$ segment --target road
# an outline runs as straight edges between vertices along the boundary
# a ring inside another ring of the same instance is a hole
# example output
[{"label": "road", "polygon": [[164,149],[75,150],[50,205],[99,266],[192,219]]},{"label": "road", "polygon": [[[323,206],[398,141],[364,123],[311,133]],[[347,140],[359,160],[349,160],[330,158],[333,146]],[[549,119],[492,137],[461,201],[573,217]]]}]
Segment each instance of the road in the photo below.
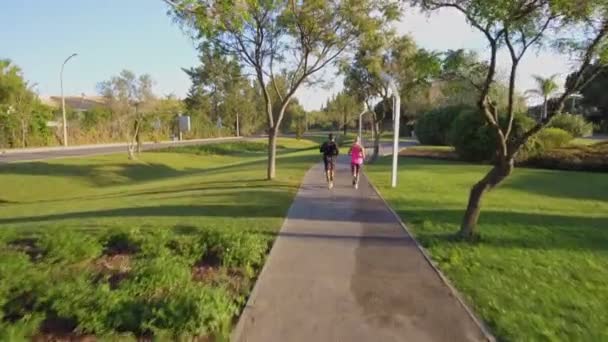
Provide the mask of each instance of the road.
[{"label": "road", "polygon": [[[24,161],[30,161],[69,157],[75,157],[119,153],[124,152],[126,155],[127,149],[126,144],[110,144],[106,145],[97,145],[77,146],[65,148],[60,147],[44,148],[35,148],[29,149],[0,151],[0,164],[5,163]],[[229,137],[231,138],[207,139],[201,139],[176,142],[145,143],[142,147],[143,150],[151,150],[175,146],[179,146],[198,145],[252,139],[253,138],[245,138]]]},{"label": "road", "polygon": [[[0,150],[0,164],[23,161],[31,161],[70,157],[79,157],[127,152],[126,144],[120,143],[118,144],[95,145],[75,146],[66,148],[62,147],[48,147],[10,150]],[[264,136],[256,136],[254,137],[241,138],[234,137],[206,139],[199,139],[177,142],[169,141],[157,143],[144,143],[142,150],[151,150],[164,148],[172,146],[179,146],[198,145],[224,142],[264,138]],[[392,144],[384,142],[381,145],[380,155],[384,155],[392,153]],[[400,142],[401,148],[417,144],[410,142]],[[325,135],[326,133],[311,132],[304,135],[309,136]],[[296,136],[292,134],[285,134],[280,136],[287,137]]]}]

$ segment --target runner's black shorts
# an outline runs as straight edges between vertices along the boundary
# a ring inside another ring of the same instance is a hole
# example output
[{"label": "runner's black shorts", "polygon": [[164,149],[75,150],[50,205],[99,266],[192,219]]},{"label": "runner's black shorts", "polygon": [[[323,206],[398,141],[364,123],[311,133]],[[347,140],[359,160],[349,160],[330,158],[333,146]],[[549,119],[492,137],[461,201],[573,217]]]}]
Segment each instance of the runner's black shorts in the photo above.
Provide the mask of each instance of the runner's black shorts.
[{"label": "runner's black shorts", "polygon": [[325,171],[329,171],[331,165],[331,169],[335,169],[335,164],[336,158],[331,156],[324,156],[323,161],[324,161]]}]

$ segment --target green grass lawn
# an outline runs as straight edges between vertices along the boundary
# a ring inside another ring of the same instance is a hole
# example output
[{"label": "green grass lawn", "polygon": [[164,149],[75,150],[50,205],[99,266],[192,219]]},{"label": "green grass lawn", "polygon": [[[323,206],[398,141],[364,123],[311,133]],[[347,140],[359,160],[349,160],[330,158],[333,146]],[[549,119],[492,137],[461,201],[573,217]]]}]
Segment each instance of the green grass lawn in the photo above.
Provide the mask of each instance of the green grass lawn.
[{"label": "green grass lawn", "polygon": [[238,314],[272,241],[282,222],[305,172],[318,157],[317,144],[307,140],[280,139],[277,180],[266,182],[266,148],[263,142],[244,142],[179,148],[142,154],[139,161],[129,161],[125,154],[0,165],[0,279],[0,340],[19,340],[34,334],[72,333],[105,336],[124,334],[174,339],[180,336],[227,335],[233,318]]},{"label": "green grass lawn", "polygon": [[479,227],[481,242],[470,244],[456,241],[452,238],[458,229],[466,203],[469,189],[486,172],[488,167],[454,162],[401,158],[398,189],[389,188],[390,160],[386,158],[368,168],[367,173],[391,205],[407,223],[441,269],[464,295],[501,341],[608,341],[608,174],[526,169],[518,168],[502,186],[485,197]]}]

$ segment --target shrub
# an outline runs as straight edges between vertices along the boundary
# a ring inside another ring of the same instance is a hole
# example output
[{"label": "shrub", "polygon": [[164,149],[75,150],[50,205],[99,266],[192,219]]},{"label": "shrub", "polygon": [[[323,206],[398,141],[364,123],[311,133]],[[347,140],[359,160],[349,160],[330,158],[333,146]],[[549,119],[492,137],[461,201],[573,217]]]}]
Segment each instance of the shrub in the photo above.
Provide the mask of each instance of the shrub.
[{"label": "shrub", "polygon": [[448,145],[449,141],[449,131],[454,121],[462,110],[470,109],[469,107],[461,106],[449,106],[447,107],[439,108],[423,114],[416,122],[415,127],[415,134],[421,144],[428,145]]},{"label": "shrub", "polygon": [[263,261],[264,256],[267,248],[267,240],[263,236],[256,234],[246,233],[238,231],[230,231],[209,229],[203,233],[203,243],[207,246],[207,253],[217,253],[220,259],[222,266],[230,268],[243,268],[247,273],[251,274],[253,267],[260,265]]},{"label": "shrub", "polygon": [[542,130],[534,137],[542,144],[543,151],[563,147],[569,144],[574,138],[571,133],[559,128],[554,128],[550,127]]},{"label": "shrub", "polygon": [[[460,158],[467,161],[490,161],[495,157],[497,140],[496,134],[493,128],[489,126],[482,115],[476,110],[465,110],[459,114],[453,124],[449,134],[450,142],[455,149]],[[517,138],[534,125],[534,120],[523,114],[516,114],[514,119],[511,138]],[[502,127],[507,127],[507,117],[500,117],[500,123]],[[525,155],[527,151],[522,151],[521,155]]]},{"label": "shrub", "polygon": [[570,133],[574,137],[584,137],[589,136],[593,134],[593,124],[586,121],[582,115],[575,115],[566,113],[563,113],[553,116],[547,127],[559,128]]},{"label": "shrub", "polygon": [[588,146],[571,146],[549,150],[542,154],[531,158],[523,163],[524,166],[535,167],[549,169],[580,171],[603,172],[608,172],[608,142],[604,142]]},{"label": "shrub", "polygon": [[608,119],[603,120],[597,124],[595,128],[597,133],[606,134],[608,134]]},{"label": "shrub", "polygon": [[40,244],[45,253],[44,260],[55,263],[72,263],[85,260],[90,260],[99,256],[102,251],[102,246],[97,240],[86,234],[69,232],[62,230],[54,230],[45,234],[41,239]]}]

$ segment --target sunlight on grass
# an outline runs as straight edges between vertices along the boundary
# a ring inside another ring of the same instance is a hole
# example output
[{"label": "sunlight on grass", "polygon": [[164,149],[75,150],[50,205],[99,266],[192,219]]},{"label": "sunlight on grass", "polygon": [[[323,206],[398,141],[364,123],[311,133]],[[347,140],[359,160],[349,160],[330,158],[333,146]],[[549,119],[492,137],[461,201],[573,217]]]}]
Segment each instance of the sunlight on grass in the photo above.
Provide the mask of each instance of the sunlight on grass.
[{"label": "sunlight on grass", "polygon": [[143,153],[138,161],[129,161],[124,154],[9,164],[0,167],[0,226],[0,279],[0,317],[10,317],[11,322],[0,322],[0,340],[13,339],[40,333],[39,326],[61,323],[56,329],[114,338],[119,331],[138,336],[153,334],[158,340],[173,340],[176,336],[227,337],[234,317],[240,312],[275,234],[280,228],[304,174],[318,158],[317,143],[305,140],[280,139],[276,180],[266,181],[266,145],[264,141],[184,147]]},{"label": "sunlight on grass", "polygon": [[389,188],[390,162],[387,158],[368,168],[368,174],[392,206],[407,223],[441,268],[467,298],[500,339],[516,341],[547,340],[576,340],[599,341],[608,339],[608,265],[608,175],[602,174],[525,169],[520,168],[497,190],[485,197],[479,227],[482,238],[479,243],[471,244],[456,242],[451,238],[457,231],[462,217],[470,187],[482,177],[488,167],[452,162],[400,158],[399,188]]}]

